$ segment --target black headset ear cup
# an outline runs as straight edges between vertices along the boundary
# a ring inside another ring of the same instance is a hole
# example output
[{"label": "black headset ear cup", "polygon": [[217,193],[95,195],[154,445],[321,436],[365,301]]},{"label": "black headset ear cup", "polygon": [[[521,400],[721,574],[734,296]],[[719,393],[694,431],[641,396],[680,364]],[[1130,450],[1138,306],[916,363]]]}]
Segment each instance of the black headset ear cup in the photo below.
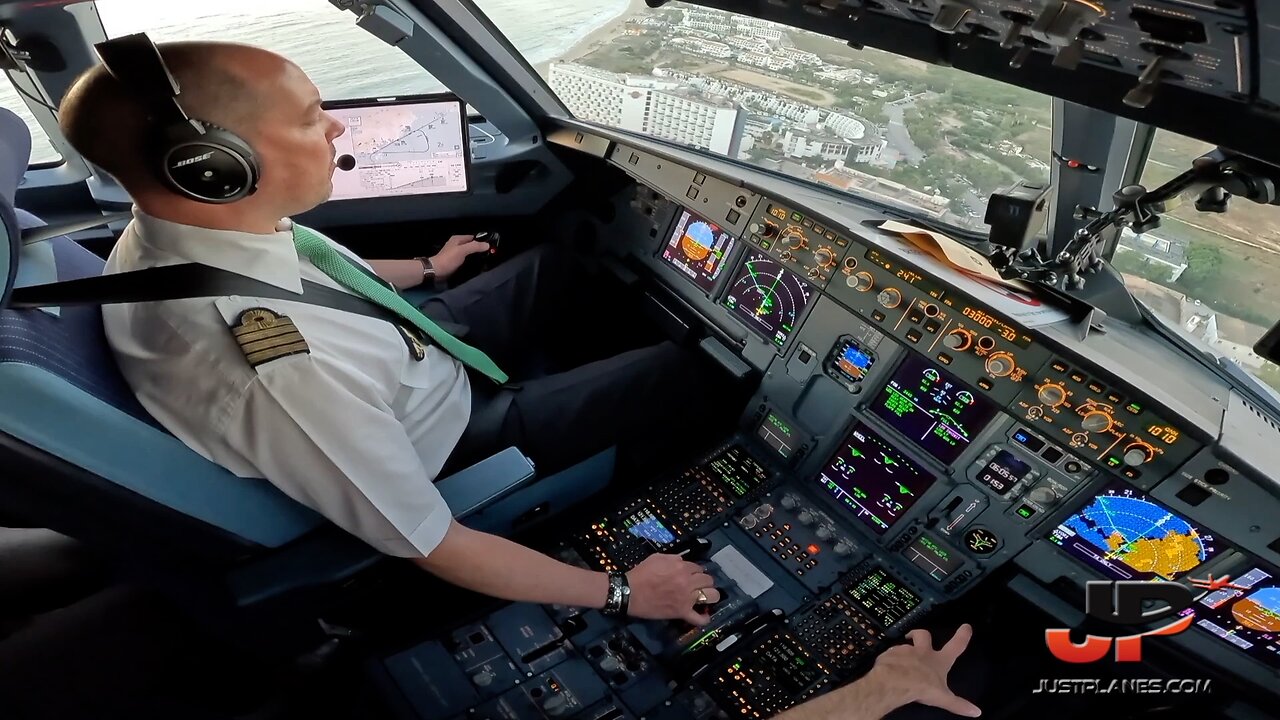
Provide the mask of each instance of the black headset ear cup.
[{"label": "black headset ear cup", "polygon": [[191,125],[184,124],[165,133],[166,141],[159,158],[161,175],[168,185],[184,196],[198,201],[212,203],[229,203],[243,198],[255,192],[260,174],[256,156],[251,147],[234,133],[210,123],[192,121]]}]

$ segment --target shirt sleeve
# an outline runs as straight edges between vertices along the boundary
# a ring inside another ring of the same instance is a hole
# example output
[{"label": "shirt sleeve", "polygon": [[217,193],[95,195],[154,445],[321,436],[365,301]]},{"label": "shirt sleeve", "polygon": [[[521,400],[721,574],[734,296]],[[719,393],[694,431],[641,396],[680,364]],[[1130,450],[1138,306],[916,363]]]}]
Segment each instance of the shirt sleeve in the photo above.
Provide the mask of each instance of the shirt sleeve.
[{"label": "shirt sleeve", "polygon": [[441,541],[451,524],[452,514],[427,473],[402,424],[377,393],[369,379],[355,371],[328,365],[306,353],[263,363],[223,427],[227,442],[287,495],[309,507],[385,554],[403,557],[427,556]]}]

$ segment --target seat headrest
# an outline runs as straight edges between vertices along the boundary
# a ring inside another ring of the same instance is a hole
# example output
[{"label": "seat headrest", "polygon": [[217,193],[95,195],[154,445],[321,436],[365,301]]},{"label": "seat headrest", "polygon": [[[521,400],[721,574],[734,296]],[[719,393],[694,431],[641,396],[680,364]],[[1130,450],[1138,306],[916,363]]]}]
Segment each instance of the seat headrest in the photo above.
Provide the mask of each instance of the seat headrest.
[{"label": "seat headrest", "polygon": [[21,234],[14,212],[16,190],[27,168],[31,150],[31,136],[25,122],[10,110],[0,108],[0,228],[5,236],[0,241],[0,289],[0,307],[6,306],[15,281],[19,256],[22,247]]}]

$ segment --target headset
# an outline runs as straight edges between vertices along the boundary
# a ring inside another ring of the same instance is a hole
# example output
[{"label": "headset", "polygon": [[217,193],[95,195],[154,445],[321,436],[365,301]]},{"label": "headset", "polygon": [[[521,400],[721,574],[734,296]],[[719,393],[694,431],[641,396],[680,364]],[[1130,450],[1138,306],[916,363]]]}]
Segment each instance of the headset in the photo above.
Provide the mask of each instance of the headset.
[{"label": "headset", "polygon": [[177,101],[182,89],[165,64],[157,47],[145,33],[137,33],[107,40],[94,45],[105,68],[112,77],[138,94],[147,104],[152,122],[160,131],[148,149],[148,164],[166,185],[185,197],[201,202],[218,204],[236,201],[255,193],[260,176],[259,162],[250,145],[234,133],[209,122],[189,117]]}]

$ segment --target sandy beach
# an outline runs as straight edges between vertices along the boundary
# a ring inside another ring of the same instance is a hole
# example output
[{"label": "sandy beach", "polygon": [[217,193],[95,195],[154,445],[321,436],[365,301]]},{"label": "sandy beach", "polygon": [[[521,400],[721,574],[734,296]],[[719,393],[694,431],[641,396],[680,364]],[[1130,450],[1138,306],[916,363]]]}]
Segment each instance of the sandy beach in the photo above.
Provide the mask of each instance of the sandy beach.
[{"label": "sandy beach", "polygon": [[[650,11],[643,0],[632,0],[626,10],[613,20],[588,34],[560,57],[555,60],[562,61],[573,61],[586,55],[622,35],[625,21],[632,16],[639,15]],[[539,75],[546,79],[549,72],[549,66],[554,60],[541,63],[534,66]]]}]

